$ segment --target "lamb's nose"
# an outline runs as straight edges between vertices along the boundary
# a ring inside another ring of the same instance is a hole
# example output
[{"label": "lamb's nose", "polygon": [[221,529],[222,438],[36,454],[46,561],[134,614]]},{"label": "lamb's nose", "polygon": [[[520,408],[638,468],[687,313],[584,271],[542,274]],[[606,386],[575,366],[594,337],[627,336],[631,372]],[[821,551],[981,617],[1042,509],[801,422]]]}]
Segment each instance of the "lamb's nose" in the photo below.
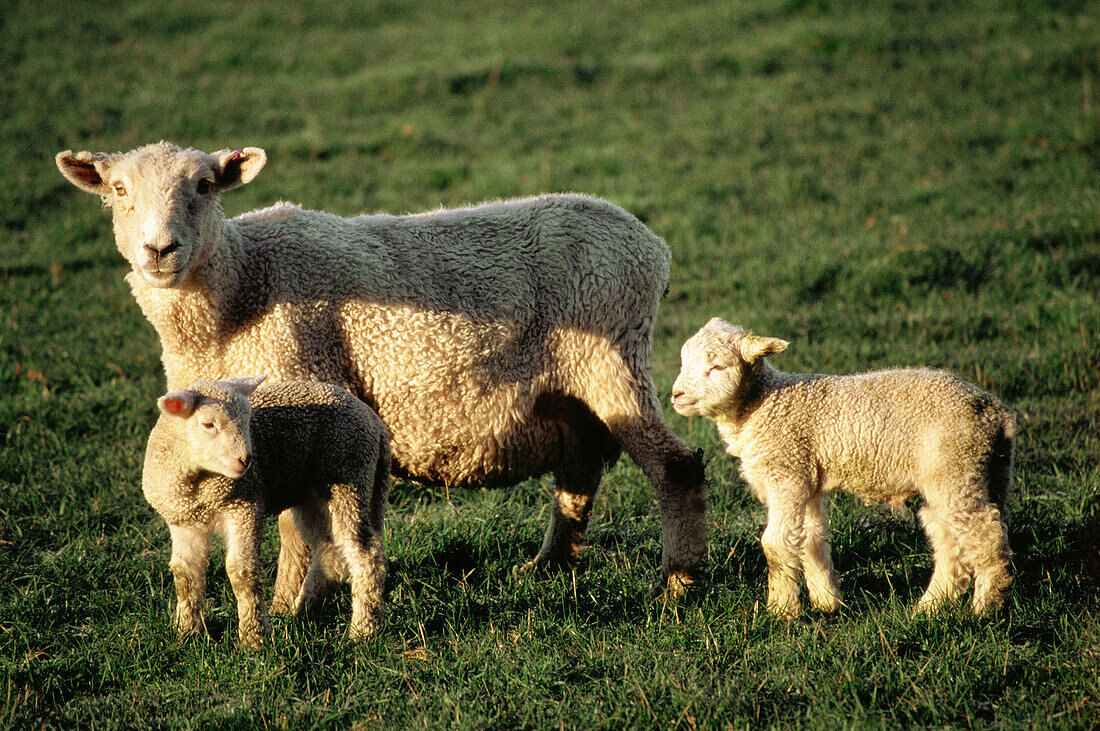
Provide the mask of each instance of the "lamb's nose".
[{"label": "lamb's nose", "polygon": [[250,455],[244,455],[246,456],[239,457],[238,460],[242,469],[247,469],[250,462]]},{"label": "lamb's nose", "polygon": [[675,401],[684,395],[684,391],[682,389],[678,389],[674,388],[672,391],[671,396],[672,401]]}]

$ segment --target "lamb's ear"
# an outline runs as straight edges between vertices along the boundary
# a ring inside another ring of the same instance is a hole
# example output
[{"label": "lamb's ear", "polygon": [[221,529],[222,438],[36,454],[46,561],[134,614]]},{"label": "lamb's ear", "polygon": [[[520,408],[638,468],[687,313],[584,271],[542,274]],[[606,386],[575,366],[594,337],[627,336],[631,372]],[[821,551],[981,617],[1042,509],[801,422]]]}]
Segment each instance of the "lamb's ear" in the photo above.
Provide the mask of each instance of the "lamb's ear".
[{"label": "lamb's ear", "polygon": [[266,375],[255,377],[241,377],[224,379],[222,382],[237,393],[246,398],[250,396],[256,389],[267,377]]},{"label": "lamb's ear", "polygon": [[266,154],[263,149],[254,147],[248,147],[237,150],[225,150],[215,153],[215,181],[218,191],[227,191],[251,182],[262,169],[266,163]]},{"label": "lamb's ear", "polygon": [[742,339],[740,346],[742,357],[746,362],[752,364],[761,358],[771,354],[782,352],[789,346],[789,342],[781,339],[754,335],[749,334]]},{"label": "lamb's ear", "polygon": [[56,154],[55,161],[60,171],[70,182],[83,191],[98,195],[103,195],[109,192],[108,184],[103,179],[115,156],[102,153],[92,153],[85,150],[74,154],[70,149]]},{"label": "lamb's ear", "polygon": [[189,417],[194,411],[196,404],[195,393],[191,391],[182,390],[169,392],[158,399],[158,406],[163,413],[172,416],[177,416],[183,418]]}]

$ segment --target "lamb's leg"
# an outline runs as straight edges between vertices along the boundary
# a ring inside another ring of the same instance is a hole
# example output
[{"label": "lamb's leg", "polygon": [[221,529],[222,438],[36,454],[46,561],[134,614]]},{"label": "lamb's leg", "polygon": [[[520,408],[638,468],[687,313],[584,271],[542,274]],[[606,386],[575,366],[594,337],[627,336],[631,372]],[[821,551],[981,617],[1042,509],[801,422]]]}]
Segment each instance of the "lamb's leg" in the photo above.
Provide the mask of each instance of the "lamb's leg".
[{"label": "lamb's leg", "polygon": [[298,529],[309,547],[311,558],[306,576],[291,608],[297,614],[302,615],[312,610],[322,598],[329,594],[333,588],[344,576],[344,563],[332,541],[332,531],[328,514],[325,510],[312,505],[303,505],[292,510]]},{"label": "lamb's leg", "polygon": [[173,623],[181,636],[198,632],[205,629],[201,612],[210,539],[208,526],[178,525],[169,524],[172,543],[172,554],[169,565],[173,575],[177,598],[177,603],[173,619]]},{"label": "lamb's leg", "polygon": [[578,470],[560,470],[555,473],[555,484],[553,510],[543,543],[536,557],[518,570],[524,572],[543,567],[569,567],[577,564],[583,551],[585,534],[595,495],[603,471]]},{"label": "lamb's leg", "polygon": [[350,639],[362,639],[376,632],[381,612],[386,568],[382,533],[373,529],[365,509],[369,496],[358,495],[353,485],[332,485],[328,510],[333,539],[347,566],[350,576],[352,599],[352,614],[349,632]]},{"label": "lamb's leg", "polygon": [[946,603],[954,600],[969,587],[970,575],[960,556],[960,548],[943,511],[929,503],[920,508],[919,516],[933,550],[934,556],[934,571],[929,585],[916,606],[916,613],[933,611]]},{"label": "lamb's leg", "polygon": [[776,615],[787,618],[796,618],[800,613],[799,580],[805,535],[804,527],[805,507],[801,496],[806,493],[802,486],[793,484],[773,485],[768,485],[768,522],[762,537],[761,542],[768,564],[768,592],[767,607]]},{"label": "lamb's leg", "polygon": [[1007,567],[1011,556],[999,510],[993,505],[981,498],[980,504],[968,510],[953,513],[945,518],[959,545],[960,560],[974,576],[973,611],[978,615],[1000,607],[1003,601],[1002,592],[1012,581]]},{"label": "lamb's leg", "polygon": [[239,620],[238,635],[239,644],[246,649],[259,650],[269,629],[268,617],[260,592],[260,580],[259,557],[262,532],[262,510],[241,509],[228,516],[226,522],[226,569],[236,600]]},{"label": "lamb's leg", "polygon": [[819,495],[807,502],[805,512],[802,563],[810,601],[814,608],[826,612],[834,612],[841,603],[837,577],[831,559],[825,498]]},{"label": "lamb's leg", "polygon": [[295,602],[303,584],[310,561],[309,548],[298,530],[291,510],[285,510],[279,516],[280,548],[277,573],[271,611],[276,614],[288,614],[295,611]]}]

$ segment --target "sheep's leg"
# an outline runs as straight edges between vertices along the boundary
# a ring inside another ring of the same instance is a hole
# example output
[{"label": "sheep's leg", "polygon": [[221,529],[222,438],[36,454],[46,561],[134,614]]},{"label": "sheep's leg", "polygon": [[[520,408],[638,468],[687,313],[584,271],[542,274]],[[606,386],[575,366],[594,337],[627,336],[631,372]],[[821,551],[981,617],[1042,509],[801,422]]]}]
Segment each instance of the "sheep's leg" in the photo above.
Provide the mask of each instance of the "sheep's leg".
[{"label": "sheep's leg", "polygon": [[662,570],[656,593],[679,596],[700,577],[707,554],[706,493],[704,467],[701,457],[690,450],[666,425],[653,382],[647,370],[649,349],[648,328],[640,322],[632,336],[614,344],[604,337],[593,334],[573,334],[561,340],[562,360],[575,359],[577,353],[585,353],[584,368],[578,372],[567,390],[582,401],[607,428],[654,485],[661,515],[662,533]]},{"label": "sheep's leg", "polygon": [[960,561],[974,577],[973,610],[977,615],[1000,607],[1003,601],[1002,592],[1012,581],[1008,569],[1010,554],[999,509],[982,498],[978,506],[948,515],[945,520],[958,543]]},{"label": "sheep's leg", "polygon": [[327,512],[314,506],[310,505],[291,509],[299,530],[309,546],[311,558],[305,578],[292,605],[293,612],[302,615],[312,610],[333,588],[344,576],[344,567],[343,562],[332,541],[332,530]]},{"label": "sheep's leg", "polygon": [[584,539],[594,499],[603,471],[598,469],[594,472],[581,470],[560,470],[555,473],[555,488],[553,498],[553,510],[543,543],[536,557],[518,570],[524,572],[543,567],[568,567],[576,565],[579,561],[584,547]]},{"label": "sheep's leg", "polygon": [[208,526],[178,525],[169,524],[172,543],[172,554],[169,565],[172,572],[177,596],[177,603],[173,619],[173,623],[181,636],[199,632],[204,626],[201,610],[204,590],[210,540]]},{"label": "sheep's leg", "polygon": [[767,606],[773,613],[786,618],[796,618],[800,613],[799,580],[805,535],[804,526],[806,510],[799,496],[805,492],[801,487],[793,485],[769,485],[767,490],[768,500],[768,522],[762,537],[761,542],[768,564],[768,593]]},{"label": "sheep's leg", "polygon": [[269,629],[268,617],[260,592],[260,580],[259,557],[262,532],[262,510],[242,509],[229,516],[226,521],[226,569],[236,600],[239,620],[238,633],[239,644],[246,649],[259,650]]},{"label": "sheep's leg", "polygon": [[837,577],[831,559],[828,525],[826,510],[827,505],[823,496],[819,495],[807,502],[804,517],[804,539],[802,555],[802,565],[811,604],[816,609],[826,612],[834,612],[841,603]]},{"label": "sheep's leg", "polygon": [[349,570],[352,596],[352,613],[349,635],[350,639],[362,639],[376,632],[381,612],[386,568],[382,533],[373,529],[363,508],[367,500],[360,500],[353,485],[332,485],[328,512],[333,539]]},{"label": "sheep's leg", "polygon": [[271,611],[276,614],[288,614],[295,611],[296,599],[302,587],[310,561],[309,548],[300,533],[290,510],[285,510],[279,516],[280,548],[277,573]]},{"label": "sheep's leg", "polygon": [[959,544],[941,510],[927,503],[919,512],[919,516],[933,550],[934,558],[934,571],[929,585],[916,606],[916,612],[920,613],[933,611],[946,603],[954,600],[969,587],[970,579],[969,572],[961,559]]},{"label": "sheep's leg", "polygon": [[707,553],[706,492],[703,463],[700,456],[692,452],[665,424],[654,402],[643,418],[628,424],[617,424],[611,430],[655,487],[661,517],[662,537],[662,571],[656,593],[665,592],[670,596],[682,595],[699,578]]}]

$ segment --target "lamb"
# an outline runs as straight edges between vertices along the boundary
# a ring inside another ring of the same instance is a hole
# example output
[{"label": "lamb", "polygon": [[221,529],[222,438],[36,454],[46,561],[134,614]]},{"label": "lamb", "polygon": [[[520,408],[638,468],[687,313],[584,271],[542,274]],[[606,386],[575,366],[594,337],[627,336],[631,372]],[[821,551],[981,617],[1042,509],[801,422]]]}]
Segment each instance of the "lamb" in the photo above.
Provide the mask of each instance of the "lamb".
[{"label": "lamb", "polygon": [[829,550],[825,493],[842,488],[869,503],[885,500],[897,505],[914,494],[925,500],[919,515],[934,551],[934,573],[916,609],[924,613],[960,596],[974,579],[973,610],[979,614],[1002,605],[1002,591],[1011,581],[1007,568],[1010,556],[1001,515],[1011,480],[1015,427],[1014,417],[992,396],[947,373],[914,369],[881,371],[849,376],[791,374],[775,370],[764,358],[787,349],[788,341],[754,335],[715,317],[683,344],[681,370],[670,397],[675,410],[684,416],[701,415],[714,420],[731,456],[740,457],[742,475],[769,514],[761,542],[768,561],[768,607],[779,616],[796,617],[800,610],[798,576],[804,572],[811,605],[822,611],[835,611],[841,600]]},{"label": "lamb", "polygon": [[293,609],[305,612],[334,580],[350,573],[352,596],[351,639],[363,638],[376,631],[386,570],[382,528],[389,473],[389,441],[385,426],[367,406],[341,387],[313,382],[285,382],[257,388],[264,377],[195,382],[185,389],[170,391],[158,400],[161,414],[149,437],[142,479],[145,498],[168,524],[172,541],[171,567],[177,594],[174,624],[182,636],[204,628],[201,610],[210,534],[219,529],[227,538],[226,568],[236,599],[239,617],[238,640],[242,647],[260,649],[268,629],[267,614],[259,592],[259,555],[264,515],[288,509],[308,543],[312,560]]},{"label": "lamb", "polygon": [[[634,217],[606,201],[575,195],[549,195],[410,216],[372,215],[344,218],[283,203],[226,220],[218,194],[252,181],[267,162],[264,150],[252,147],[209,154],[160,142],[124,154],[58,153],[57,167],[78,188],[101,196],[112,211],[117,247],[133,268],[127,277],[136,300],[160,337],[169,389],[200,379],[265,372],[274,380],[317,380],[344,386],[372,407],[391,431],[394,474],[431,484],[453,486],[507,485],[549,472],[555,476],[554,506],[541,548],[526,568],[576,563],[602,472],[625,449],[655,486],[661,513],[663,551],[660,587],[677,594],[694,580],[707,554],[703,462],[667,426],[648,369],[655,316],[668,279],[670,255],[667,245]],[[273,611],[288,611],[303,577],[307,553],[290,520],[280,517],[281,549]]]}]

